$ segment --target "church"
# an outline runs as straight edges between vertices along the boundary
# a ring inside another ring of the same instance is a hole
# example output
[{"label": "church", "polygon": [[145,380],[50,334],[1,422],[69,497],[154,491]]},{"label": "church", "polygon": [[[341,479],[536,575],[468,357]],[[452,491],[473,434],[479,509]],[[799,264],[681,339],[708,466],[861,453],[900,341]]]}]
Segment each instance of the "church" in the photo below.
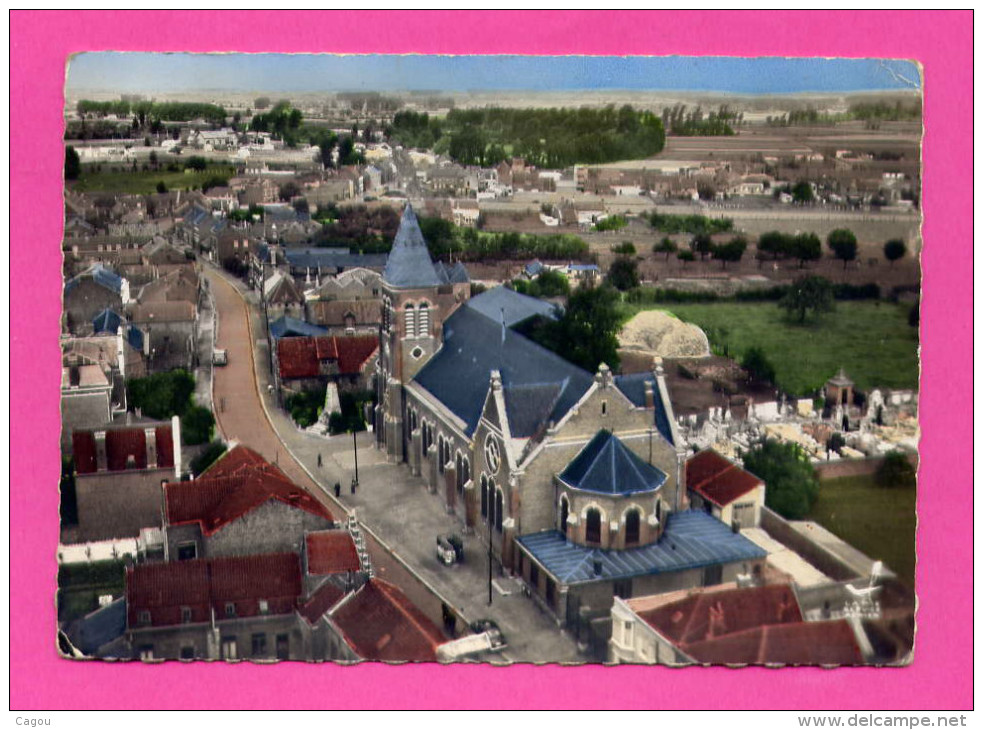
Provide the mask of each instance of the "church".
[{"label": "church", "polygon": [[533,317],[557,317],[552,304],[499,287],[471,297],[470,279],[463,265],[433,264],[412,206],[406,205],[382,279],[382,319],[376,377],[378,396],[375,418],[377,445],[393,463],[405,463],[463,524],[464,532],[489,541],[504,572],[522,576],[533,596],[562,624],[608,612],[616,595],[623,597],[735,580],[765,558],[764,551],[706,512],[689,510],[685,486],[684,450],[678,434],[661,364],[649,372],[616,376],[604,364],[592,375],[520,334],[515,327]]}]

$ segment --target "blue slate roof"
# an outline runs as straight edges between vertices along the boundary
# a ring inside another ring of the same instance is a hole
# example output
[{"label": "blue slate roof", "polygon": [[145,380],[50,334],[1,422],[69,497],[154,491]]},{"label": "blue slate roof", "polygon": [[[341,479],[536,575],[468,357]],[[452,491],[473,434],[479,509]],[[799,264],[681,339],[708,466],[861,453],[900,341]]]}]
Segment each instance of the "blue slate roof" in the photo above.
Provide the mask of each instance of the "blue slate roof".
[{"label": "blue slate roof", "polygon": [[288,249],[284,251],[284,256],[291,267],[316,269],[320,267],[325,268],[353,268],[357,267],[372,268],[381,268],[387,264],[387,254],[350,254],[347,249],[314,249],[306,248],[304,249]]},{"label": "blue slate roof", "polygon": [[[516,538],[521,545],[562,584],[584,583],[679,571],[764,558],[767,552],[707,513],[695,509],[669,515],[665,530],[659,542],[642,547],[625,550],[606,550],[581,546],[568,541],[561,532],[554,530],[526,535]],[[602,568],[600,576],[594,574],[594,558],[600,559]]]},{"label": "blue slate roof", "polygon": [[99,648],[123,635],[126,627],[126,604],[125,599],[119,598],[108,605],[96,610],[75,622],[71,625],[66,633],[73,646],[86,655],[94,655]]},{"label": "blue slate roof", "polygon": [[553,411],[562,392],[562,383],[534,383],[532,384],[503,386],[506,413],[511,433],[513,437],[525,438],[534,436],[541,426],[548,423],[549,417]]},{"label": "blue slate roof", "polygon": [[94,333],[97,334],[105,332],[115,335],[122,321],[120,316],[115,312],[107,308],[102,311],[94,317],[93,321]]},{"label": "blue slate roof", "polygon": [[144,341],[144,335],[141,330],[134,326],[129,326],[127,333],[127,341],[133,348],[141,352],[143,351]]},{"label": "blue slate roof", "polygon": [[411,205],[407,204],[403,212],[399,227],[383,273],[383,280],[392,287],[401,288],[421,288],[438,286],[441,282],[430,256],[416,216]]},{"label": "blue slate roof", "polygon": [[642,460],[609,431],[601,429],[559,475],[561,480],[575,488],[598,493],[622,495],[654,491],[665,483],[667,476],[664,472]]},{"label": "blue slate roof", "polygon": [[96,263],[86,271],[69,280],[66,284],[64,290],[66,294],[76,287],[82,278],[92,278],[95,282],[108,289],[118,294],[122,293],[122,278],[106,266],[100,263]]},{"label": "blue slate roof", "polygon": [[465,266],[460,261],[450,266],[438,261],[434,266],[441,283],[447,284],[460,283],[466,283],[470,282],[470,277]]},{"label": "blue slate roof", "polygon": [[542,272],[544,268],[544,265],[540,261],[536,260],[525,266],[524,270],[527,275],[531,277],[535,276]]},{"label": "blue slate roof", "polygon": [[480,313],[500,326],[504,319],[506,327],[511,327],[524,321],[534,316],[544,316],[557,319],[557,308],[552,304],[543,300],[518,293],[513,290],[503,286],[498,286],[468,300],[466,306]]},{"label": "blue slate roof", "polygon": [[657,429],[669,443],[674,445],[673,436],[668,414],[659,389],[655,382],[655,376],[651,373],[644,372],[634,374],[615,376],[615,385],[636,407],[645,407],[645,381],[653,382],[654,406],[654,420]]},{"label": "blue slate roof", "polygon": [[209,212],[199,206],[195,205],[186,213],[183,220],[192,225],[199,225],[208,218],[211,217]]},{"label": "blue slate roof", "polygon": [[576,271],[599,271],[599,267],[594,264],[570,264],[568,267],[569,270]]},{"label": "blue slate roof", "polygon": [[275,339],[294,336],[325,336],[329,334],[328,329],[313,325],[298,319],[284,315],[270,323],[269,327],[271,335]]},{"label": "blue slate roof", "polygon": [[443,324],[444,345],[415,377],[415,381],[429,392],[466,423],[466,432],[470,435],[477,425],[488,389],[491,369],[499,369],[505,389],[525,385],[556,385],[560,392],[548,416],[552,420],[559,420],[588,390],[594,380],[590,374],[517,333],[468,306],[462,306]]}]

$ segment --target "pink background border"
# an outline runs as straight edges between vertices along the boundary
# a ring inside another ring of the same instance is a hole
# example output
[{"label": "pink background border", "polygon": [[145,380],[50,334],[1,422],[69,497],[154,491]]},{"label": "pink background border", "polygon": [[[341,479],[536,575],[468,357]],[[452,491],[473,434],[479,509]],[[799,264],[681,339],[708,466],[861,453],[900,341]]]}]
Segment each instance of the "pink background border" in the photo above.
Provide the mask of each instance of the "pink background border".
[{"label": "pink background border", "polygon": [[[972,12],[470,12],[330,13],[308,12],[12,12],[10,16],[11,73],[11,290],[10,705],[11,709],[234,708],[522,708],[967,709],[972,707],[972,516],[972,420],[967,395],[972,392]],[[922,393],[923,457],[919,499],[918,630],[915,663],[908,668],[820,670],[614,668],[381,666],[121,665],[60,661],[55,653],[53,597],[57,522],[60,267],[63,80],[67,54],[91,50],[121,50],[655,55],[820,56],[911,58],[923,63],[925,81],[923,371]]]}]

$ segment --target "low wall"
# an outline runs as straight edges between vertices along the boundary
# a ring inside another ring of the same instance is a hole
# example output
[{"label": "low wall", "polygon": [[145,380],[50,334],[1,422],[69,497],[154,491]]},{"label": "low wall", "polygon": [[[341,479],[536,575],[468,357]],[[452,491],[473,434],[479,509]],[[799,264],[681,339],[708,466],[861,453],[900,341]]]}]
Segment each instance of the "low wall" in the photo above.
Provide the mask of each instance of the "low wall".
[{"label": "low wall", "polygon": [[[815,463],[815,471],[819,480],[824,480],[875,474],[884,460],[883,456],[854,459],[842,459],[835,461]],[[909,453],[908,458],[917,471],[918,465],[918,455]]]},{"label": "low wall", "polygon": [[762,507],[760,513],[760,526],[774,539],[796,553],[818,570],[836,581],[853,580],[861,576],[847,564],[825,548],[812,541],[806,536],[796,531],[786,520],[770,509]]}]

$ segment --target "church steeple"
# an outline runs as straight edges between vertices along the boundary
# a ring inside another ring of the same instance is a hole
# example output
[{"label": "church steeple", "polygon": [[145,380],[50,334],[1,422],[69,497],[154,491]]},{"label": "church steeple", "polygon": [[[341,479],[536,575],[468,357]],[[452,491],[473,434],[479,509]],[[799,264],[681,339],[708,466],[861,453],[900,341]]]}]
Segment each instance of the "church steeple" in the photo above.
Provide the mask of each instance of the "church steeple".
[{"label": "church steeple", "polygon": [[441,282],[430,256],[415,213],[411,205],[407,203],[382,277],[385,284],[396,289],[417,289],[439,286]]}]

